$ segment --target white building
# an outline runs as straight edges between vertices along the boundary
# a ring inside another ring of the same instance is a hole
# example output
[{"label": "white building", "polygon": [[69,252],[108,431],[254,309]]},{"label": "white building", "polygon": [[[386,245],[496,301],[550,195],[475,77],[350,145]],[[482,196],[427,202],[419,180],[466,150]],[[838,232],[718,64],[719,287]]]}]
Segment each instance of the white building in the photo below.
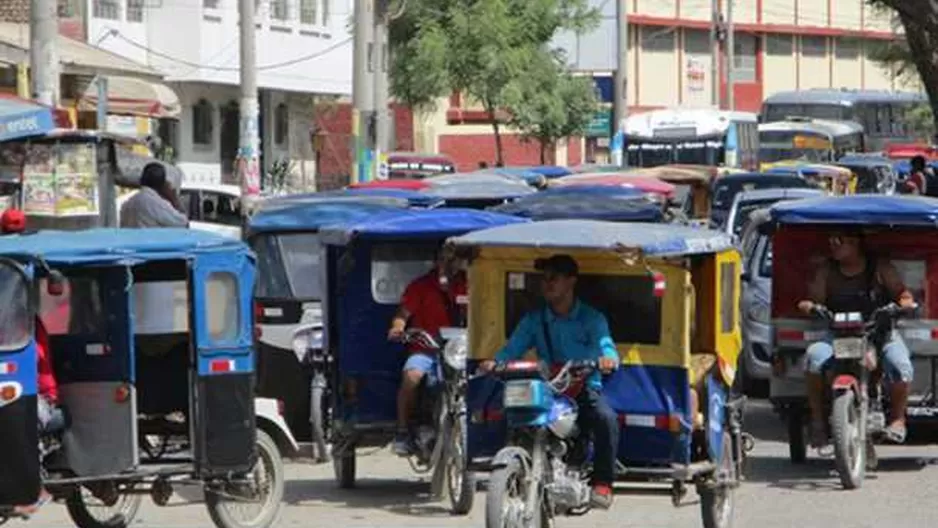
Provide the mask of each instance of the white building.
[{"label": "white building", "polygon": [[[174,148],[178,164],[190,179],[204,183],[231,182],[239,135],[239,51],[238,0],[80,0],[86,3],[86,33],[89,43],[146,64],[166,74],[167,84],[177,92],[182,109],[179,121],[160,123],[159,135]],[[351,94],[352,52],[351,37],[346,27],[351,11],[351,0],[255,0],[258,78],[260,109],[261,161],[268,171],[277,162],[291,161],[296,178],[311,184],[316,173],[311,131],[315,97]]]}]

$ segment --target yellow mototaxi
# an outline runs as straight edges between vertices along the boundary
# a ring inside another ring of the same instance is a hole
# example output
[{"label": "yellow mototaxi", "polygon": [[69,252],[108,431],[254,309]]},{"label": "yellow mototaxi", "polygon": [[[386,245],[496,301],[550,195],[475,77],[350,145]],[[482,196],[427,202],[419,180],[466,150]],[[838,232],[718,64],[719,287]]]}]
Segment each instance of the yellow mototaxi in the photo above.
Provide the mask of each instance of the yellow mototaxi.
[{"label": "yellow mototaxi", "polygon": [[772,163],[763,165],[762,172],[773,173],[797,173],[816,184],[821,189],[835,196],[839,196],[856,194],[858,179],[857,175],[848,168],[835,165],[810,163],[794,160]]},{"label": "yellow mototaxi", "polygon": [[[469,373],[481,361],[494,358],[524,314],[541,306],[540,277],[534,266],[536,259],[567,253],[577,261],[580,271],[577,287],[577,297],[605,314],[621,359],[621,367],[604,381],[603,396],[618,415],[621,431],[618,452],[621,479],[648,481],[670,480],[673,503],[677,505],[691,483],[696,483],[705,517],[721,514],[732,504],[733,491],[740,479],[744,447],[752,442],[741,430],[742,399],[732,390],[741,342],[739,305],[741,258],[731,239],[721,232],[674,224],[620,223],[585,220],[554,220],[482,230],[448,241],[470,264],[468,273],[470,288],[468,341]],[[478,470],[492,467],[491,459],[507,442],[502,380],[488,376],[470,378],[467,394],[469,461]]]}]

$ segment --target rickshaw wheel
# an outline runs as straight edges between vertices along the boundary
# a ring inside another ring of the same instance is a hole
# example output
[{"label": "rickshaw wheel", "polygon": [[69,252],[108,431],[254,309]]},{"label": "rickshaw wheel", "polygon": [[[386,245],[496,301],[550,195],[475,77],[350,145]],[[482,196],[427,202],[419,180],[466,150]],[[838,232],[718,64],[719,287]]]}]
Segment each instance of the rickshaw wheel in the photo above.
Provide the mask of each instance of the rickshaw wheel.
[{"label": "rickshaw wheel", "polygon": [[[698,486],[698,493],[700,497],[701,511],[704,528],[728,528],[732,526],[735,512],[735,488],[728,485]],[[735,473],[735,464],[733,458],[733,445],[729,432],[723,432],[723,452],[721,464],[717,471],[729,476],[738,477]]]},{"label": "rickshaw wheel", "polygon": [[787,417],[787,429],[790,459],[793,464],[801,464],[805,463],[807,456],[807,447],[805,439],[805,412],[803,408],[799,407],[793,407],[788,410]]},{"label": "rickshaw wheel", "polygon": [[259,457],[255,471],[262,466],[267,478],[257,484],[264,489],[260,494],[261,508],[252,520],[246,521],[235,519],[234,512],[229,508],[238,506],[245,503],[237,500],[232,500],[219,493],[205,489],[205,501],[210,517],[217,528],[265,528],[273,525],[280,513],[284,491],[284,466],[278,447],[272,438],[265,432],[258,430],[256,440]]},{"label": "rickshaw wheel", "polygon": [[472,510],[476,488],[476,476],[468,467],[467,458],[467,439],[466,418],[464,414],[452,422],[452,445],[449,450],[449,455],[445,461],[446,467],[446,475],[452,511],[455,515],[466,515]]},{"label": "rickshaw wheel", "polygon": [[[78,486],[66,499],[66,507],[70,517],[78,528],[126,528],[132,524],[137,514],[142,501],[142,496],[137,494],[123,494],[118,496],[116,501],[111,504],[89,504],[86,499],[90,498],[97,501],[90,491]],[[91,509],[106,508],[108,513],[102,515],[94,513]],[[84,492],[88,493],[87,498]]]},{"label": "rickshaw wheel", "polygon": [[344,489],[350,489],[355,487],[356,475],[356,454],[354,445],[346,445],[340,456],[332,455],[335,477],[339,488]]}]

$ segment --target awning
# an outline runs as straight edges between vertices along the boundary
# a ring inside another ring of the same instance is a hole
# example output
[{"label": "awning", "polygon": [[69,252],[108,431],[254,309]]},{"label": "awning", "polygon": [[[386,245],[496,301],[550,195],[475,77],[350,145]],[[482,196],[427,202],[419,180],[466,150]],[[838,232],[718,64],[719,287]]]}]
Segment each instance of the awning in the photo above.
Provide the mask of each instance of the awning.
[{"label": "awning", "polygon": [[55,128],[55,114],[53,109],[33,102],[15,97],[0,94],[0,141],[7,141],[32,136],[44,134]]},{"label": "awning", "polygon": [[[118,76],[107,76],[107,83],[108,90],[107,99],[107,114],[132,115],[163,118],[170,117],[177,117],[180,113],[181,109],[178,97],[174,91],[163,84],[142,79]],[[78,109],[84,111],[93,111],[97,108],[98,96],[96,83],[90,83],[83,92],[78,101]]]},{"label": "awning", "polygon": [[[163,74],[154,69],[119,55],[60,34],[57,41],[58,52],[63,73],[85,75],[109,74],[114,75],[131,75],[157,79],[163,78]],[[0,43],[19,48],[23,50],[28,50],[30,45],[30,29],[28,24],[8,23],[3,21],[0,25]]]}]

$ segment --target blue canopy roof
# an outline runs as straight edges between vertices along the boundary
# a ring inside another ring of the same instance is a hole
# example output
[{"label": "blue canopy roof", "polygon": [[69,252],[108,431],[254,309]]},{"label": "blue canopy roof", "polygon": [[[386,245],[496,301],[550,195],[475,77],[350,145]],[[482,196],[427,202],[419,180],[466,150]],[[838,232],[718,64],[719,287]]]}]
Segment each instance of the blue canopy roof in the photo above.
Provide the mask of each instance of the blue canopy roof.
[{"label": "blue canopy roof", "polygon": [[352,188],[339,190],[296,194],[281,196],[267,200],[270,205],[301,202],[310,203],[325,201],[335,201],[339,199],[351,199],[356,200],[364,197],[387,198],[406,201],[410,206],[429,207],[441,205],[443,200],[420,192],[403,189],[385,188]]},{"label": "blue canopy roof", "polygon": [[574,173],[567,167],[546,165],[544,166],[540,166],[530,167],[529,170],[540,174],[549,179],[561,177],[569,175]]},{"label": "blue canopy roof", "polygon": [[615,250],[622,246],[639,249],[649,256],[672,256],[713,253],[733,248],[732,241],[724,232],[671,224],[651,223],[618,223],[590,220],[552,220],[521,225],[504,226],[473,232],[450,241],[460,246],[498,246],[543,248],[561,250],[580,249]]},{"label": "blue canopy roof", "polygon": [[346,245],[354,239],[383,240],[404,239],[443,239],[464,234],[471,231],[509,224],[528,222],[528,220],[512,216],[470,209],[447,208],[443,209],[406,209],[388,210],[366,217],[323,227],[320,232],[322,242],[334,245]]},{"label": "blue canopy roof", "polygon": [[829,197],[783,202],[774,205],[770,211],[772,221],[783,224],[829,224],[854,225],[938,226],[938,200],[931,198],[914,196],[853,195],[851,196]]},{"label": "blue canopy roof", "polygon": [[614,197],[622,199],[634,199],[646,197],[646,193],[636,187],[596,185],[574,185],[566,186],[550,187],[533,196],[568,196],[572,195],[587,196],[594,196],[598,195]]},{"label": "blue canopy roof", "polygon": [[120,264],[140,261],[181,259],[204,253],[221,251],[250,253],[249,248],[241,241],[204,231],[180,228],[138,229],[101,228],[78,231],[41,231],[33,234],[15,235],[0,237],[0,255],[25,260],[40,257],[51,265],[98,264]]},{"label": "blue canopy roof", "polygon": [[361,220],[382,212],[406,208],[407,202],[401,200],[396,202],[362,200],[360,196],[358,200],[336,200],[300,201],[282,204],[277,207],[263,209],[252,216],[249,222],[248,231],[249,236],[260,233],[303,231],[316,231],[327,225]]},{"label": "blue canopy roof", "polygon": [[546,192],[521,198],[515,202],[493,207],[488,210],[539,220],[562,219],[584,219],[603,220],[615,222],[662,222],[663,214],[660,206],[645,200],[637,199],[632,194],[626,197],[608,196],[592,193],[575,194],[577,193],[550,194]]},{"label": "blue canopy roof", "polygon": [[55,128],[55,121],[52,109],[27,100],[13,97],[0,97],[0,141],[4,141],[45,134]]}]

